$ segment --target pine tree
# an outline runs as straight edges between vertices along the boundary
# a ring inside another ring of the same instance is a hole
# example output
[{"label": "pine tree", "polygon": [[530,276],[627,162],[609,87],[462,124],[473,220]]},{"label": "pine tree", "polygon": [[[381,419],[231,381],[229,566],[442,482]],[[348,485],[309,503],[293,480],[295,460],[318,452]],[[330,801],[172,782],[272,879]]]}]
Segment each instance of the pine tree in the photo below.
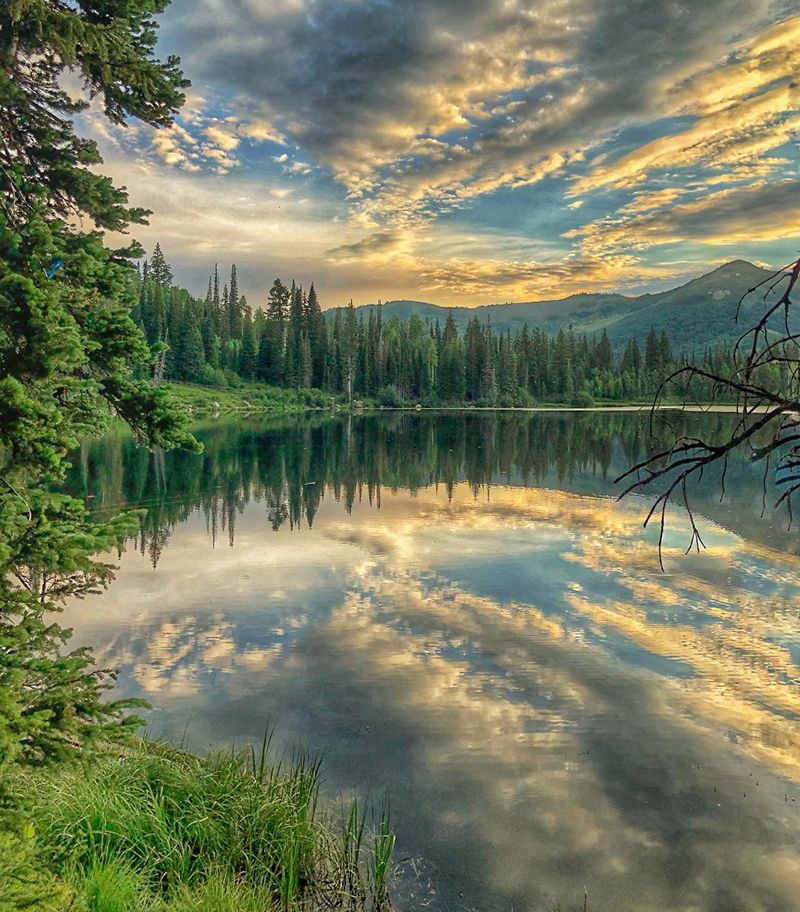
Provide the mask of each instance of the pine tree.
[{"label": "pine tree", "polygon": [[613,365],[613,353],[611,344],[605,327],[602,332],[601,338],[598,344],[595,356],[595,366],[600,371],[611,372]]},{"label": "pine tree", "polygon": [[300,387],[307,388],[312,385],[312,380],[313,370],[311,349],[308,336],[304,334],[302,337],[301,348],[301,362]]},{"label": "pine tree", "polygon": [[358,352],[358,322],[352,300],[351,300],[346,310],[344,318],[341,322],[340,357],[343,390],[347,398],[348,403],[352,402],[354,391],[355,378]]},{"label": "pine tree", "polygon": [[177,327],[174,341],[177,351],[176,368],[176,378],[192,382],[198,381],[202,376],[203,367],[205,363],[205,356],[202,336],[195,314],[190,307],[184,307],[182,317]]},{"label": "pine tree", "polygon": [[251,380],[255,378],[257,363],[257,354],[256,341],[252,318],[250,314],[249,308],[247,308],[243,317],[242,340],[239,355],[239,373],[241,377],[247,380]]},{"label": "pine tree", "polygon": [[223,328],[223,307],[220,292],[220,286],[218,265],[215,263],[213,279],[213,291],[212,308],[214,316],[214,324],[215,332],[218,336],[222,336]]},{"label": "pine tree", "polygon": [[273,376],[273,348],[266,330],[259,339],[257,351],[255,373],[256,379],[264,383],[276,382]]},{"label": "pine tree", "polygon": [[659,338],[658,349],[660,367],[663,373],[674,360],[671,346],[665,330],[663,328]]},{"label": "pine tree", "polygon": [[[186,431],[186,419],[164,388],[152,386],[146,376],[154,356],[131,316],[136,272],[128,262],[144,254],[137,244],[113,252],[103,245],[101,233],[80,231],[81,222],[116,232],[143,221],[145,210],[128,207],[127,194],[94,169],[100,159],[95,143],[77,136],[74,114],[86,105],[73,102],[62,86],[65,73],[82,79],[113,125],[136,119],[151,126],[167,125],[183,99],[180,89],[186,84],[173,57],[162,63],[155,55],[157,3],[84,3],[20,2],[0,4],[0,195],[4,226],[0,236],[0,269],[3,303],[0,307],[0,530],[0,814],[8,810],[7,775],[12,764],[49,762],[88,750],[99,741],[130,736],[137,720],[123,721],[125,705],[103,702],[106,675],[93,667],[89,650],[68,651],[69,632],[52,620],[66,598],[78,598],[111,581],[108,563],[94,556],[110,551],[139,526],[131,515],[102,520],[90,516],[83,502],[61,491],[68,455],[83,436],[102,434],[112,413],[128,423],[138,437],[155,446],[197,445]],[[60,258],[65,262],[58,275],[50,279],[42,266]],[[149,295],[143,273],[138,312]],[[4,839],[14,829],[5,816],[0,825]],[[147,281],[162,288],[164,275]]]},{"label": "pine tree", "polygon": [[314,387],[321,388],[323,384],[326,360],[327,338],[327,327],[320,306],[315,288],[312,281],[307,299],[305,310],[305,320],[308,344],[311,361],[311,368],[309,384]]},{"label": "pine tree", "polygon": [[170,267],[167,263],[159,243],[157,242],[150,260],[149,269],[151,279],[158,285],[165,288],[171,285],[173,277]]},{"label": "pine tree", "polygon": [[289,291],[279,278],[275,278],[269,293],[263,333],[259,343],[257,370],[257,376],[263,382],[277,384],[285,384],[285,330],[289,295]]},{"label": "pine tree", "polygon": [[143,283],[140,307],[143,326],[148,343],[153,345],[164,340],[167,332],[167,312],[164,286],[155,282],[150,278],[148,273]]},{"label": "pine tree", "polygon": [[[526,397],[529,390],[529,368],[530,336],[527,323],[526,323],[517,337],[514,344],[517,367],[517,389]],[[523,401],[529,401],[524,398]]]},{"label": "pine tree", "polygon": [[379,380],[379,347],[380,343],[378,331],[378,320],[374,310],[370,308],[367,328],[365,362],[365,391],[368,396],[375,396],[381,387]]},{"label": "pine tree", "polygon": [[342,309],[336,307],[328,350],[328,361],[326,389],[337,392],[345,390],[343,360],[343,328]]},{"label": "pine tree", "polygon": [[[89,106],[87,101],[74,101],[63,87],[62,76],[68,72],[83,81],[91,97],[101,96],[105,115],[115,126],[136,119],[154,126],[168,125],[185,98],[180,90],[188,85],[179,69],[177,57],[159,61],[155,52],[157,35],[154,14],[162,11],[165,3],[108,1],[99,13],[91,4],[40,2],[7,2],[0,5],[0,72],[4,73],[0,90],[0,192],[5,218],[11,228],[26,224],[34,208],[30,203],[35,196],[39,211],[72,224],[76,215],[87,215],[99,228],[123,232],[130,223],[143,223],[147,210],[128,207],[127,193],[94,169],[100,159],[96,143],[76,135],[73,115]],[[129,253],[141,251],[133,245]]]},{"label": "pine tree", "polygon": [[661,367],[661,351],[659,343],[659,339],[654,326],[651,326],[650,330],[647,336],[645,345],[644,366],[646,373],[650,376],[657,374]]},{"label": "pine tree", "polygon": [[465,391],[465,367],[463,353],[452,313],[449,313],[446,322],[442,339],[438,370],[438,390],[440,398],[446,402],[459,402],[464,399]]},{"label": "pine tree", "polygon": [[481,397],[481,379],[486,369],[486,362],[488,355],[486,338],[483,330],[477,318],[473,317],[467,326],[465,333],[465,386],[467,399],[476,399]]},{"label": "pine tree", "polygon": [[229,293],[227,281],[223,286],[221,306],[221,312],[223,316],[222,325],[222,334],[225,339],[230,339],[229,303]]},{"label": "pine tree", "polygon": [[212,278],[209,277],[208,287],[201,315],[201,327],[200,327],[205,359],[211,367],[217,367],[219,350],[215,327],[213,293]]},{"label": "pine tree", "polygon": [[480,393],[477,398],[484,401],[488,406],[493,406],[496,402],[498,394],[498,387],[496,373],[492,359],[488,357],[484,360],[481,372],[480,385]]},{"label": "pine tree", "polygon": [[287,384],[291,387],[298,388],[303,387],[304,373],[304,345],[303,340],[305,332],[304,301],[302,288],[293,281],[290,295],[289,314],[286,343],[286,364],[285,371]]},{"label": "pine tree", "polygon": [[641,353],[637,342],[635,338],[630,338],[624,352],[620,368],[622,372],[629,372],[638,378],[642,365]]},{"label": "pine tree", "polygon": [[518,394],[516,356],[510,331],[499,339],[498,385],[503,404],[510,406],[514,404]]},{"label": "pine tree", "polygon": [[242,322],[243,318],[241,302],[239,294],[238,284],[237,267],[233,263],[231,270],[230,283],[226,305],[228,338],[238,342],[241,338],[242,334]]}]

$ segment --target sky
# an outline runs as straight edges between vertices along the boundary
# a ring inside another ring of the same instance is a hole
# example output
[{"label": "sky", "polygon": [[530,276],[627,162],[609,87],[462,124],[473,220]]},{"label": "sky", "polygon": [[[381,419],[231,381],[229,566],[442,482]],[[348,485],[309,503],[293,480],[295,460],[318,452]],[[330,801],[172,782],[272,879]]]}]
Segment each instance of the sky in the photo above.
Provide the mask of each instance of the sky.
[{"label": "sky", "polygon": [[137,123],[113,132],[93,110],[83,124],[100,146],[106,172],[128,188],[133,203],[153,210],[149,225],[133,232],[148,250],[159,240],[179,282],[200,296],[216,261],[224,272],[235,261],[250,304],[261,304],[274,277],[315,284],[324,307],[404,298],[463,306],[555,298],[582,291],[663,289],[734,258],[780,266],[800,250],[800,0],[236,0],[174,0],[161,19],[159,54],[179,54],[192,85],[174,126],[157,130]]}]

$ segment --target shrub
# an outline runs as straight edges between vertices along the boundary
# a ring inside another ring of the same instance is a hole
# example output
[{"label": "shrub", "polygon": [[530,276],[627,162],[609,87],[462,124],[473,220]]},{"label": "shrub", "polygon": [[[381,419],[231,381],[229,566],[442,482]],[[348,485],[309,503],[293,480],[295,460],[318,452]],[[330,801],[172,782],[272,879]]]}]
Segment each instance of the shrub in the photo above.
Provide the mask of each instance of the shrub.
[{"label": "shrub", "polygon": [[535,399],[527,388],[521,388],[517,393],[514,399],[515,407],[528,408],[535,406]]},{"label": "shrub", "polygon": [[[72,906],[72,893],[62,884],[57,883],[53,875],[44,870],[36,856],[33,829],[29,824],[29,832],[20,834],[7,830],[0,835],[0,912],[16,912],[23,909],[35,909],[41,912],[60,912]],[[0,824],[5,827],[8,821],[2,820]]]},{"label": "shrub", "polygon": [[223,376],[223,385],[232,389],[240,389],[244,384],[242,378],[233,370],[227,368],[221,372]]},{"label": "shrub", "polygon": [[406,403],[400,393],[394,385],[388,385],[381,388],[377,393],[375,399],[378,406],[384,407],[395,408],[401,407]]},{"label": "shrub", "polygon": [[591,394],[585,390],[581,390],[576,392],[571,401],[571,406],[578,408],[594,408],[595,402]]},{"label": "shrub", "polygon": [[305,405],[314,408],[325,408],[330,407],[332,398],[331,394],[323,391],[317,388],[303,390],[302,396],[302,400]]},{"label": "shrub", "polygon": [[201,385],[208,386],[223,387],[227,384],[227,379],[224,372],[206,363],[202,366],[196,382]]}]

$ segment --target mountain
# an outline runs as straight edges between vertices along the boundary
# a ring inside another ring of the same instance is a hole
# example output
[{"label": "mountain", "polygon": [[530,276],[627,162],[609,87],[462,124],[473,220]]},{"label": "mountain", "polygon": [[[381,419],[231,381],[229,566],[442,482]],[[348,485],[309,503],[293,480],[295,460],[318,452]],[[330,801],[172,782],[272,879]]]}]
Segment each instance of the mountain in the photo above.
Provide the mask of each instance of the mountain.
[{"label": "mountain", "polygon": [[613,342],[618,343],[631,337],[644,338],[653,324],[658,331],[665,329],[676,350],[689,352],[723,341],[731,342],[754,323],[763,311],[763,292],[750,295],[743,302],[738,323],[734,319],[740,299],[750,289],[767,279],[771,273],[743,260],[735,260],[681,286],[658,294],[641,296],[637,301],[637,309],[621,317],[608,330]]},{"label": "mountain", "polygon": [[[751,288],[768,278],[770,272],[743,260],[735,260],[680,286],[663,292],[636,296],[608,293],[585,293],[554,300],[486,305],[474,308],[441,306],[432,303],[403,300],[385,302],[382,307],[383,321],[396,317],[404,321],[414,314],[426,321],[444,323],[450,312],[461,331],[474,316],[482,322],[489,320],[497,332],[516,331],[525,323],[553,334],[570,325],[578,335],[598,333],[606,329],[615,347],[622,347],[632,336],[643,342],[651,327],[666,331],[676,351],[691,352],[721,342],[732,342],[753,321],[763,308],[761,294],[753,294],[745,301],[738,324],[733,321],[740,298]],[[365,316],[378,305],[365,305],[355,309]]]}]

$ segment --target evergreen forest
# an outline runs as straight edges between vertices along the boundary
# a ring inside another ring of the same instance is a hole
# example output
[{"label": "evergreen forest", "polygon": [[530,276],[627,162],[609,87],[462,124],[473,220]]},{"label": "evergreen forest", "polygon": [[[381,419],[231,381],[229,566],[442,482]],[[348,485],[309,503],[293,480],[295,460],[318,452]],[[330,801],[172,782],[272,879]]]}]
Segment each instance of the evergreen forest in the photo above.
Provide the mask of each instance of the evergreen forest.
[{"label": "evergreen forest", "polygon": [[[316,288],[276,278],[261,302],[252,306],[240,291],[236,264],[224,278],[215,266],[203,299],[173,284],[172,272],[158,244],[150,258],[139,268],[133,318],[142,328],[154,353],[153,379],[179,381],[223,387],[255,382],[297,390],[313,388],[350,401],[366,400],[389,408],[415,403],[427,406],[470,404],[480,407],[524,407],[547,402],[589,407],[596,402],[645,401],[675,369],[693,363],[715,375],[729,375],[732,363],[731,348],[723,344],[697,352],[675,352],[666,332],[650,329],[642,347],[634,337],[616,351],[606,331],[588,337],[563,328],[555,335],[524,325],[514,333],[494,331],[490,322],[473,318],[461,332],[450,314],[443,325],[417,317],[382,319],[380,308],[370,308],[367,317],[352,305],[323,312]],[[692,377],[692,387],[679,392],[702,402],[711,399],[713,390],[698,377]]]}]

